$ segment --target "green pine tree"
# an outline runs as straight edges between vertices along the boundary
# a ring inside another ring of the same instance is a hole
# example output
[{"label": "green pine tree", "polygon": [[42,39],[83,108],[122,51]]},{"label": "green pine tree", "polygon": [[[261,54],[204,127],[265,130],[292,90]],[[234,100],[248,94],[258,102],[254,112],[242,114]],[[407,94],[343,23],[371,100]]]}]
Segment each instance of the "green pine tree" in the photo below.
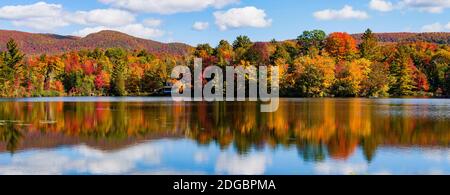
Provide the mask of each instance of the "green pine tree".
[{"label": "green pine tree", "polygon": [[362,36],[362,41],[358,46],[362,58],[371,59],[369,60],[375,59],[378,48],[378,41],[376,37],[369,28],[368,28]]},{"label": "green pine tree", "polygon": [[24,56],[20,51],[16,43],[13,39],[10,39],[7,43],[6,47],[8,47],[6,51],[1,53],[0,68],[0,91],[1,95],[6,96],[12,96],[12,92],[7,89],[11,89],[12,85],[15,81],[15,75],[21,72],[22,67],[21,63],[24,57]]},{"label": "green pine tree", "polygon": [[396,57],[394,61],[391,65],[390,70],[391,84],[389,94],[396,96],[407,96],[414,95],[415,84],[414,77],[414,65],[411,58],[403,47],[400,47],[398,53],[397,51]]},{"label": "green pine tree", "polygon": [[116,96],[124,96],[126,95],[125,82],[125,70],[126,66],[125,62],[121,61],[117,61],[113,68],[112,77],[111,90],[111,94],[112,94]]}]

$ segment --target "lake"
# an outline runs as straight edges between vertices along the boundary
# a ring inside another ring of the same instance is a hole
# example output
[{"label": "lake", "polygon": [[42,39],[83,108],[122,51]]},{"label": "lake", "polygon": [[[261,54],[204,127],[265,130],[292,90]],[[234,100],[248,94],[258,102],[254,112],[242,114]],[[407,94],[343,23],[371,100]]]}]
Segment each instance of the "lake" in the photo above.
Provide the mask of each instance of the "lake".
[{"label": "lake", "polygon": [[230,174],[234,175],[251,174],[281,175],[356,174],[450,174],[450,99],[281,99],[279,110],[273,113],[261,113],[258,102],[172,102],[170,98],[145,98],[137,97],[117,98],[68,97],[58,98],[0,99],[0,174]]}]

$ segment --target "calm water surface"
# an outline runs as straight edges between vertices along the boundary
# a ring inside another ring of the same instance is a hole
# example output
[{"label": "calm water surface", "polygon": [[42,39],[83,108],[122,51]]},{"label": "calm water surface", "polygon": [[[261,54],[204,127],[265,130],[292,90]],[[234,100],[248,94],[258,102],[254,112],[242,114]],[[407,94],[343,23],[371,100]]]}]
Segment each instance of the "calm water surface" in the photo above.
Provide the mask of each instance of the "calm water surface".
[{"label": "calm water surface", "polygon": [[0,174],[450,174],[450,99],[282,99],[279,110],[274,113],[261,113],[257,102],[184,102],[172,102],[170,98],[33,98],[29,99],[0,99]]}]

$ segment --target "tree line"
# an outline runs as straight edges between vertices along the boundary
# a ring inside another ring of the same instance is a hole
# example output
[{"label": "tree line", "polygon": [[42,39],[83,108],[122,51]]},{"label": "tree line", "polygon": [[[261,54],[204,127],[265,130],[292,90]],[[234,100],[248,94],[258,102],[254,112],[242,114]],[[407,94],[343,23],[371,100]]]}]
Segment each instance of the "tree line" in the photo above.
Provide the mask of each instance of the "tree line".
[{"label": "tree line", "polygon": [[360,43],[344,31],[328,34],[321,30],[304,31],[296,40],[261,42],[253,42],[246,36],[240,36],[231,44],[225,40],[220,41],[217,47],[213,48],[208,44],[199,44],[185,55],[156,55],[143,50],[130,51],[120,48],[73,51],[56,55],[25,56],[12,38],[7,44],[7,50],[0,53],[0,97],[68,96],[107,96],[152,95],[169,81],[171,69],[177,65],[193,65],[193,58],[202,58],[204,67],[212,65],[225,66],[253,65],[258,66],[276,65],[280,67],[280,95],[292,97],[388,97],[411,96],[450,96],[450,48],[448,44],[438,44],[426,42],[414,42],[380,43],[374,33],[369,29],[363,34]]}]

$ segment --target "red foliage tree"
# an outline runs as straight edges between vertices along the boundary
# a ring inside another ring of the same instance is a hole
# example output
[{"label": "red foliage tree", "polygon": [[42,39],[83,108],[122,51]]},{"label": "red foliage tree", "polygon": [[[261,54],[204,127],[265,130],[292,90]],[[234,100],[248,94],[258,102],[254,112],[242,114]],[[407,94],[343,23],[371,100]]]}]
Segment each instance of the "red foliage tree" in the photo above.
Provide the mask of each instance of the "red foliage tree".
[{"label": "red foliage tree", "polygon": [[86,75],[92,75],[95,71],[95,66],[94,62],[90,60],[86,60],[83,64],[82,68],[83,70]]},{"label": "red foliage tree", "polygon": [[427,77],[423,72],[419,71],[417,71],[415,77],[416,89],[419,91],[425,91],[425,92],[429,90],[430,88],[427,78]]},{"label": "red foliage tree", "polygon": [[106,89],[110,87],[110,75],[104,71],[102,71],[97,75],[96,76],[94,82],[95,86],[97,90],[101,90],[105,88]]},{"label": "red foliage tree", "polygon": [[66,59],[65,62],[66,66],[65,67],[65,72],[69,73],[70,72],[76,72],[76,71],[81,69],[80,60],[79,55],[77,53],[73,52],[68,54]]}]

